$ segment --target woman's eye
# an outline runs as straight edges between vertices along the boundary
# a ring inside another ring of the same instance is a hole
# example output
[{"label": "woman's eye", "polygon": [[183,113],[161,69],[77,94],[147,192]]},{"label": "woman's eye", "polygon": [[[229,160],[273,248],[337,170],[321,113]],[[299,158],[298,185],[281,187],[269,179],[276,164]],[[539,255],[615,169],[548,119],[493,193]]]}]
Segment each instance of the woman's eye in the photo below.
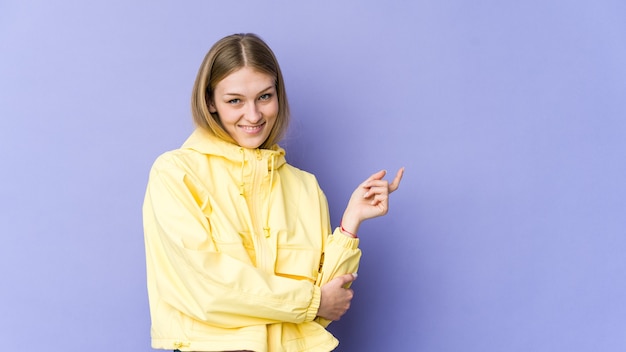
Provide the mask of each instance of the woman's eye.
[{"label": "woman's eye", "polygon": [[266,94],[264,94],[259,97],[259,100],[268,100],[270,99],[272,95],[268,93]]},{"label": "woman's eye", "polygon": [[236,104],[240,103],[240,99],[236,98],[237,99],[232,99],[227,102],[230,104]]}]

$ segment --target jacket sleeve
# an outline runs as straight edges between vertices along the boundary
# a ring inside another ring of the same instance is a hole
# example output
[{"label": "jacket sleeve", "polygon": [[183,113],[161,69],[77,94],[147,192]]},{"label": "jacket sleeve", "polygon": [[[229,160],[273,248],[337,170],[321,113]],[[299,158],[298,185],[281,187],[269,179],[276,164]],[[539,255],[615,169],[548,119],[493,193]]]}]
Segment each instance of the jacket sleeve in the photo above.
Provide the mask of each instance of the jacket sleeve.
[{"label": "jacket sleeve", "polygon": [[[341,275],[349,273],[356,273],[358,269],[361,256],[361,251],[358,247],[359,243],[359,239],[349,237],[341,233],[340,229],[336,228],[332,234],[327,236],[325,240],[325,244],[320,272],[316,281],[316,285],[320,287],[327,283],[334,278]],[[320,188],[320,200],[322,207],[323,214],[321,216],[328,230],[327,233],[331,232],[330,220],[329,217],[328,204],[325,196]],[[326,328],[332,321],[317,316],[315,320]]]},{"label": "jacket sleeve", "polygon": [[305,280],[298,280],[272,275],[217,251],[210,239],[198,247],[198,238],[206,237],[206,233],[210,232],[210,226],[191,190],[184,172],[171,167],[165,171],[152,167],[143,208],[149,294],[174,307],[183,314],[218,327],[231,328],[281,322],[299,323],[314,320],[321,298],[320,288]]}]

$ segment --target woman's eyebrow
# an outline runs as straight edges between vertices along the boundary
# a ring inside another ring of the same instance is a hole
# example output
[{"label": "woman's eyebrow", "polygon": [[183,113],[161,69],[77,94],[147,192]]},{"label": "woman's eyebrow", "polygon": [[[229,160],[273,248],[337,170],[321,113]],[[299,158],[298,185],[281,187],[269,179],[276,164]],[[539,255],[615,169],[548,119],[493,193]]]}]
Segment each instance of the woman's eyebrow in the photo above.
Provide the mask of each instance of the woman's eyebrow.
[{"label": "woman's eyebrow", "polygon": [[[233,93],[230,92],[222,94],[225,96],[244,96],[244,94],[232,92]],[[275,87],[272,85],[262,90],[257,93],[258,94],[274,89]]]}]

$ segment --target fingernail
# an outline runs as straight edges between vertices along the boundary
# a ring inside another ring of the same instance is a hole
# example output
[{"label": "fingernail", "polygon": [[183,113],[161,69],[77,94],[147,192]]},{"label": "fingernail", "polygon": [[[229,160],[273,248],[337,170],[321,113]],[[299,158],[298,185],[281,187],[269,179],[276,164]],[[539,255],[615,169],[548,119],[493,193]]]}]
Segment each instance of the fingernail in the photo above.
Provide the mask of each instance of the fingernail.
[{"label": "fingernail", "polygon": [[352,273],[352,274],[355,280],[358,276],[358,273],[354,272],[356,273]]}]

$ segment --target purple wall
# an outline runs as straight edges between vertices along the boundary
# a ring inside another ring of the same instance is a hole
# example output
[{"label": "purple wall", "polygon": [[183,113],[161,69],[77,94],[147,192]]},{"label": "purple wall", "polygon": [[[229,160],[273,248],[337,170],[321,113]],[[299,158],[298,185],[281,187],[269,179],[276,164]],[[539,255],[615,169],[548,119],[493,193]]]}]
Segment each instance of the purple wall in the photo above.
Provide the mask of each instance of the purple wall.
[{"label": "purple wall", "polygon": [[31,1],[5,0],[0,5],[0,258],[1,292],[0,339],[7,348],[28,351],[149,351],[149,324],[140,208],[149,167],[159,153],[177,147],[192,129],[188,100],[196,71],[209,45],[224,35],[245,31],[258,32],[275,49],[286,77],[295,120],[286,145],[290,162],[316,174],[328,197],[335,225],[354,186],[373,171],[406,166],[405,180],[393,200],[390,216],[364,224],[361,233],[364,254],[352,310],[331,328],[342,341],[339,351],[626,351],[626,72],[626,4],[622,1],[416,1],[407,6],[399,1],[234,2],[200,1]]}]

